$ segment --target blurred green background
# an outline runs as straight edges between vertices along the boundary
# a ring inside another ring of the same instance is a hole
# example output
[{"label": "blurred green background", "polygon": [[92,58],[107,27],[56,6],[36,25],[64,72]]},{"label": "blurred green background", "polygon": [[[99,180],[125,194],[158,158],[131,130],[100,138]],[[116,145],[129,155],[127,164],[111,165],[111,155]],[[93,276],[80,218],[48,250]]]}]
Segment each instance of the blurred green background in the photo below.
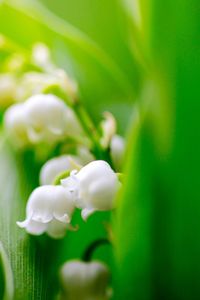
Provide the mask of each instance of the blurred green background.
[{"label": "blurred green background", "polygon": [[[114,247],[104,246],[95,253],[95,257],[101,258],[109,264],[113,273],[112,282],[114,289],[114,299],[155,299],[200,299],[200,241],[199,237],[200,221],[200,185],[199,174],[200,158],[199,114],[200,26],[199,22],[200,2],[196,0],[171,0],[164,2],[157,0],[143,0],[139,1],[123,0],[76,0],[44,1],[1,1],[0,12],[0,31],[23,49],[29,51],[33,43],[39,41],[45,42],[50,48],[57,64],[68,71],[79,83],[81,99],[86,106],[95,122],[99,121],[103,110],[109,110],[117,117],[120,134],[128,136],[127,158],[125,169],[127,179],[119,201],[119,208],[112,218],[114,234]],[[63,241],[55,242],[44,238],[38,239],[30,238],[16,227],[15,222],[23,217],[26,200],[30,192],[38,183],[37,177],[39,168],[30,153],[22,157],[14,153],[4,141],[2,132],[0,163],[0,184],[1,188],[0,211],[0,239],[8,258],[7,266],[11,265],[13,271],[14,289],[14,299],[53,299],[57,289],[56,277],[60,264],[68,258],[80,257],[87,246],[92,240],[107,235],[103,221],[111,219],[109,213],[99,214],[81,226],[77,233],[70,233]],[[8,299],[13,299],[12,286],[8,288]],[[0,284],[2,292],[6,285]],[[78,214],[75,221],[81,222]]]}]

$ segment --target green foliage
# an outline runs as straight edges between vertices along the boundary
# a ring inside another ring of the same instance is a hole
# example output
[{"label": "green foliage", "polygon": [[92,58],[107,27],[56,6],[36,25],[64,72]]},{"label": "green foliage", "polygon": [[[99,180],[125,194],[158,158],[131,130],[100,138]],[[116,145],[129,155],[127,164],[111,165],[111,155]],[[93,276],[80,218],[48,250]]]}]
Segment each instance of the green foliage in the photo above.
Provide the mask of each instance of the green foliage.
[{"label": "green foliage", "polygon": [[[146,95],[151,99],[148,104],[146,116],[142,122],[138,137],[129,153],[129,159],[127,163],[128,180],[125,187],[116,223],[117,245],[117,257],[119,266],[116,289],[120,299],[199,299],[200,295],[198,280],[200,273],[199,254],[200,250],[199,233],[200,208],[199,199],[199,160],[200,142],[198,130],[199,124],[199,72],[200,68],[199,21],[198,13],[199,7],[199,1],[148,1],[151,8],[151,15],[148,26],[150,32],[147,37],[151,66],[147,80],[153,82],[154,89],[152,93]],[[144,97],[140,96],[140,105]],[[160,117],[156,118],[157,113],[157,109]]]}]

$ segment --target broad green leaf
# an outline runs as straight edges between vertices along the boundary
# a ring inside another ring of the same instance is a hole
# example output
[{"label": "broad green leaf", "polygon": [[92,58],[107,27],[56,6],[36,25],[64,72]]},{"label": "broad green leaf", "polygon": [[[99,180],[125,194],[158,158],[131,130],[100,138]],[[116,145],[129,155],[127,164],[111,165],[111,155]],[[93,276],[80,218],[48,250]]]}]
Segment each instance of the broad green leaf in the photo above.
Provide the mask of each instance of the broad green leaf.
[{"label": "broad green leaf", "polygon": [[147,80],[153,83],[152,93],[142,94],[139,106],[146,104],[146,115],[141,121],[137,138],[130,142],[129,157],[127,164],[128,179],[125,185],[119,211],[116,220],[117,248],[116,252],[118,267],[118,273],[116,277],[116,299],[186,299],[199,299],[200,291],[198,279],[200,275],[199,253],[200,249],[199,230],[200,226],[199,181],[200,150],[199,121],[199,86],[200,54],[199,33],[200,25],[198,13],[199,9],[199,1],[166,1],[152,0],[147,2],[151,11],[151,16],[148,24],[150,33],[146,38],[149,45],[149,56],[151,60],[151,66]]}]

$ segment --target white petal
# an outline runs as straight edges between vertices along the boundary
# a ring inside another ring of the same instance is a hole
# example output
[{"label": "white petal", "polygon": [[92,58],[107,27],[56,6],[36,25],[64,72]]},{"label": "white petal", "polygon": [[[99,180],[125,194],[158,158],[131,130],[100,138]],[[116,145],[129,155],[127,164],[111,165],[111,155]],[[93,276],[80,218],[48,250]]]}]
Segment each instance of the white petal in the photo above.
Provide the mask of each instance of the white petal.
[{"label": "white petal", "polygon": [[54,219],[55,220],[53,220],[48,224],[47,233],[50,237],[57,239],[63,238],[65,236],[67,228],[67,224]]},{"label": "white petal", "polygon": [[15,223],[21,228],[26,228],[30,221],[30,220],[27,219],[23,221],[22,222],[18,221]]},{"label": "white petal", "polygon": [[30,196],[27,205],[27,217],[30,218],[30,214],[33,220],[45,223],[49,222],[53,217],[53,203],[55,191],[55,187],[53,186],[42,186],[35,189]]},{"label": "white petal", "polygon": [[56,219],[61,222],[64,223],[70,223],[71,219],[71,216],[70,218],[68,214],[63,214],[65,215],[61,216],[54,214],[55,219]]},{"label": "white petal", "polygon": [[88,208],[90,209],[86,208],[82,210],[81,213],[82,218],[85,222],[88,218],[88,217],[92,215],[95,211],[95,209],[93,208]]},{"label": "white petal", "polygon": [[55,186],[55,194],[53,204],[53,216],[58,220],[62,222],[69,223],[71,219],[71,216],[75,208],[72,196],[70,192],[61,186]]},{"label": "white petal", "polygon": [[41,185],[45,185],[52,184],[55,179],[61,172],[65,171],[70,170],[70,166],[69,157],[68,155],[63,155],[61,156],[56,157],[52,159],[51,159],[44,164],[40,172],[40,183]]},{"label": "white petal", "polygon": [[26,231],[30,234],[36,235],[40,235],[44,233],[45,232],[47,228],[47,224],[46,224],[39,222],[38,222],[31,220],[26,227]]}]

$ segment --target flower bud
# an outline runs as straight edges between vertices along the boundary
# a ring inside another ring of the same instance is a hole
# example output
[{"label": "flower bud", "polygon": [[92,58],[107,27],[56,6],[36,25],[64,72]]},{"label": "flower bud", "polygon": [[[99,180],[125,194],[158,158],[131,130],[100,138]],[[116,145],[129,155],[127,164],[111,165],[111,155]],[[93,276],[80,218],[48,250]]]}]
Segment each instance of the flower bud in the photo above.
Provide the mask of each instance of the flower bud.
[{"label": "flower bud", "polygon": [[82,168],[79,172],[75,171],[71,171],[71,176],[65,179],[61,180],[61,184],[67,189],[74,195],[75,203],[77,207],[82,208],[81,216],[85,221],[90,215],[96,211],[100,211],[111,210],[115,205],[114,201],[118,190],[120,186],[120,183],[117,176],[108,163],[101,160],[91,162]]},{"label": "flower bud", "polygon": [[116,131],[116,121],[113,115],[109,112],[104,112],[104,119],[101,123],[102,132],[102,136],[100,142],[103,148],[107,148],[108,147],[111,140]]},{"label": "flower bud", "polygon": [[66,229],[70,227],[69,223],[74,210],[74,206],[71,193],[65,189],[61,186],[57,186],[46,185],[37,188],[33,191],[28,200],[26,210],[26,217],[25,221],[21,222],[17,222],[17,225],[22,228],[25,228],[28,233],[35,235],[39,235],[45,232],[53,238],[60,238],[64,236],[66,232]]},{"label": "flower bud", "polygon": [[111,140],[110,145],[110,152],[111,156],[114,166],[115,167],[117,171],[119,171],[121,170],[124,156],[125,148],[125,143],[124,138],[118,135],[114,135]]},{"label": "flower bud", "polygon": [[47,70],[51,70],[54,67],[51,60],[50,50],[49,49],[45,44],[41,43],[37,43],[33,46],[32,53],[32,60],[34,64],[42,68]]},{"label": "flower bud", "polygon": [[61,299],[74,300],[105,300],[109,299],[109,289],[108,284],[110,275],[108,268],[104,263],[97,261],[88,262],[84,262],[77,260],[71,260],[73,261],[66,262],[63,266],[60,273],[62,290],[62,294]]}]

